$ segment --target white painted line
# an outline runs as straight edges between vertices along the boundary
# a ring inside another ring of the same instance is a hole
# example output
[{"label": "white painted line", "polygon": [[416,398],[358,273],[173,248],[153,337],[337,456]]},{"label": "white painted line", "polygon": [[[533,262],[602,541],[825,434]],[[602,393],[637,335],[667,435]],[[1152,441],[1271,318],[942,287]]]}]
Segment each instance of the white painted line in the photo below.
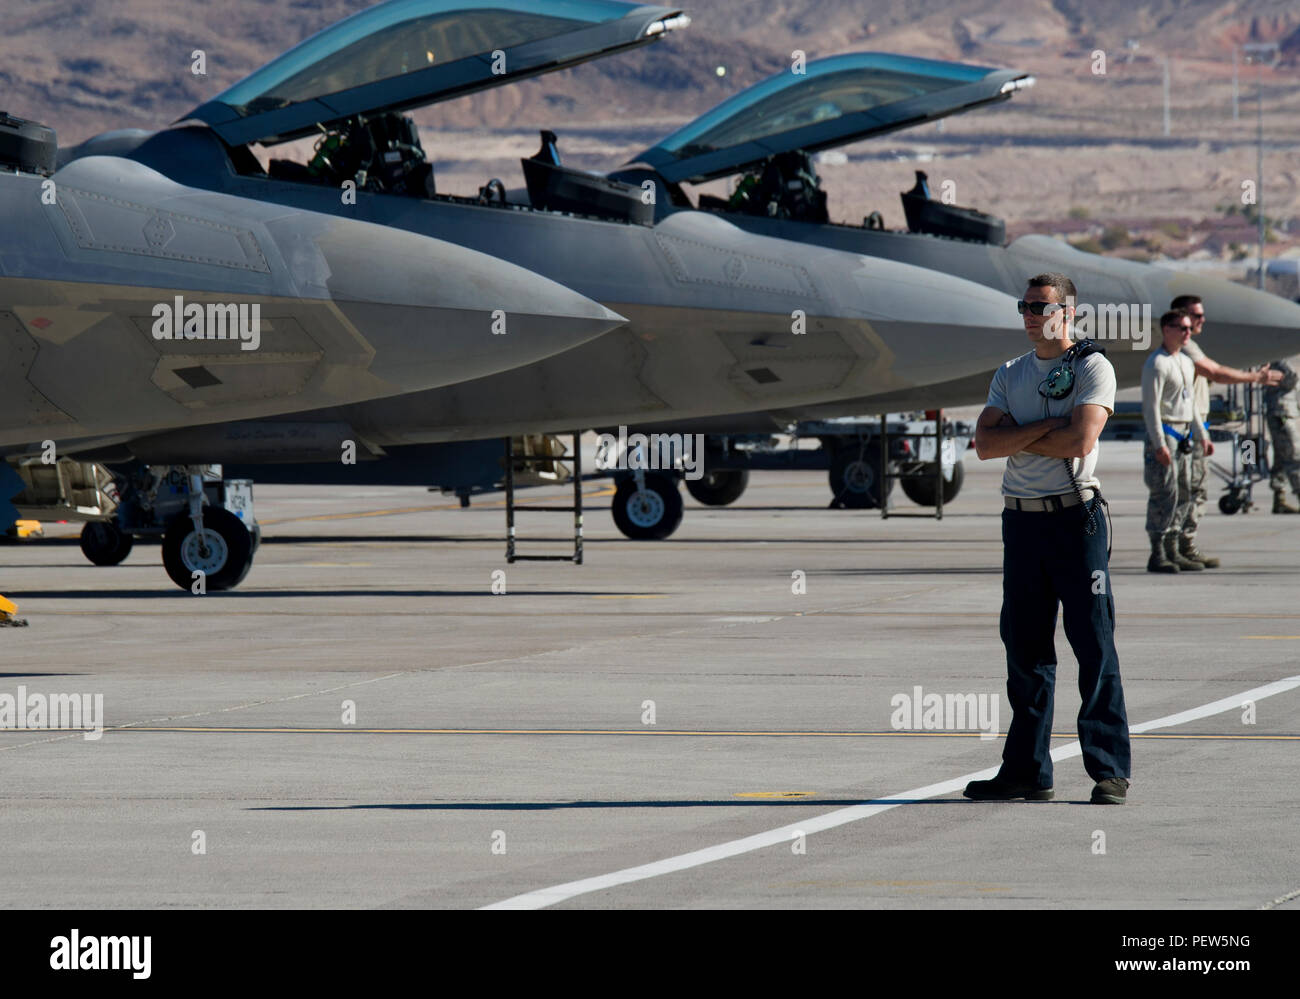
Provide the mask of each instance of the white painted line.
[{"label": "white painted line", "polygon": [[1290,901],[1300,897],[1300,890],[1296,890],[1281,896],[1259,907],[1263,910],[1268,910],[1280,907]]},{"label": "white painted line", "polygon": [[[481,908],[488,909],[536,909],[559,903],[580,895],[687,869],[772,846],[789,843],[799,833],[808,834],[827,830],[886,812],[902,804],[963,790],[968,781],[991,778],[997,774],[998,766],[882,798],[873,799],[872,803],[848,807],[762,833],[648,864],[526,893]],[[1136,733],[1175,726],[1240,707],[1246,701],[1256,701],[1300,686],[1300,676],[1293,676],[1191,709],[1130,727],[1130,733]],[[1050,752],[1054,763],[1082,754],[1081,744],[1076,741]]]}]

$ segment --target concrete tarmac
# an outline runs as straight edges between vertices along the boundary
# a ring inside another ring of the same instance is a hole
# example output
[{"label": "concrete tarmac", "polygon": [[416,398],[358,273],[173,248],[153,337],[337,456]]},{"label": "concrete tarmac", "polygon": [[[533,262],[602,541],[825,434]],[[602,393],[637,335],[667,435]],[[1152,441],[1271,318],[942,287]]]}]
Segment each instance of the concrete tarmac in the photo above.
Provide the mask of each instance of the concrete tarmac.
[{"label": "concrete tarmac", "polygon": [[[1300,780],[1300,518],[1269,515],[1267,483],[1257,487],[1254,513],[1206,516],[1201,548],[1223,559],[1222,569],[1165,577],[1148,574],[1140,445],[1104,442],[1100,468],[1114,519],[1112,574],[1121,665],[1131,726],[1160,722],[1134,738],[1134,780],[1124,807],[1089,806],[1092,783],[1074,754],[1077,668],[1058,624],[1056,800],[1043,803],[970,803],[959,794],[964,781],[999,764],[1002,739],[981,739],[976,725],[898,730],[898,698],[969,694],[1010,721],[998,620],[1001,597],[1000,462],[966,457],[966,486],[940,522],[830,509],[825,473],[758,473],[734,507],[706,509],[687,497],[684,524],[667,542],[630,543],[612,525],[604,483],[588,484],[586,564],[505,564],[501,497],[479,497],[470,509],[418,488],[257,486],[256,507],[266,535],[249,577],[237,591],[193,597],[165,579],[157,546],[139,545],[122,566],[96,569],[82,558],[71,526],[49,528],[51,537],[0,548],[0,589],[31,625],[0,630],[0,694],[102,693],[106,732],[96,741],[68,731],[0,731],[0,830],[8,907],[473,907],[488,906],[803,908],[1300,908]],[[521,551],[564,551],[569,520],[561,514],[520,515]],[[523,493],[527,503],[562,498],[564,488]],[[494,571],[505,571],[505,595],[492,594]],[[922,512],[894,490],[898,512]],[[1219,703],[1186,721],[1178,713]]]}]

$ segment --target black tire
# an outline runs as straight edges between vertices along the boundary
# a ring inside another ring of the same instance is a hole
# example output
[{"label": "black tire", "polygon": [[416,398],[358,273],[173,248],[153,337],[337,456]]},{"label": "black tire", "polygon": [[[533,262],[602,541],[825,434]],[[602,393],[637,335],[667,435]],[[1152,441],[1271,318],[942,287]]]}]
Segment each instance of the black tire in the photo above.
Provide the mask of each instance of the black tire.
[{"label": "black tire", "polygon": [[1235,493],[1226,493],[1218,499],[1218,506],[1221,512],[1226,515],[1231,515],[1236,513],[1243,507],[1243,500],[1241,496]]},{"label": "black tire", "polygon": [[[841,447],[832,456],[829,473],[829,483],[835,503],[851,509],[870,509],[880,507],[881,482],[879,442],[867,442],[861,445],[854,444]],[[891,478],[883,493],[886,498],[892,490],[894,482]]]},{"label": "black tire", "polygon": [[707,472],[697,480],[686,479],[687,490],[696,501],[709,506],[723,506],[731,504],[741,496],[747,487],[748,479],[748,470],[719,470]]},{"label": "black tire", "polygon": [[201,569],[206,573],[205,586],[208,592],[232,589],[244,579],[251,567],[253,554],[251,534],[237,516],[220,507],[205,507],[203,513],[204,531],[209,537],[209,555],[205,558],[199,551],[197,534],[188,513],[174,518],[168,527],[163,540],[163,563],[169,577],[182,589],[190,590],[193,582],[192,572]]},{"label": "black tire", "polygon": [[612,513],[616,525],[623,534],[632,540],[662,540],[673,534],[682,522],[684,504],[676,482],[672,477],[658,474],[645,474],[645,491],[638,490],[634,478],[630,476],[619,483],[612,504]]},{"label": "black tire", "polygon": [[[921,476],[900,479],[903,492],[911,501],[921,506],[934,507],[936,503],[934,476],[935,469],[933,464],[926,466]],[[951,481],[944,480],[942,493],[944,505],[951,503],[959,493],[964,480],[964,465],[959,460],[954,467]]]},{"label": "black tire", "polygon": [[133,546],[133,536],[123,532],[112,522],[98,522],[92,521],[85,524],[80,536],[80,547],[86,558],[95,565],[104,566],[111,566],[119,564],[128,556]]}]

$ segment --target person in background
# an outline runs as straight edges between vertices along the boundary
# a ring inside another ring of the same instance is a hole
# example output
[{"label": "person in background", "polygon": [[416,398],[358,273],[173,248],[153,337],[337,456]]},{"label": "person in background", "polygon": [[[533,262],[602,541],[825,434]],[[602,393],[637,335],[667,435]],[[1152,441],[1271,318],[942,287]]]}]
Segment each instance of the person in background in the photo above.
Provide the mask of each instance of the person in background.
[{"label": "person in background", "polygon": [[1300,509],[1286,502],[1287,480],[1300,498],[1300,392],[1298,388],[1299,378],[1294,368],[1285,361],[1277,360],[1270,363],[1270,371],[1281,376],[1280,382],[1265,389],[1263,393],[1267,426],[1273,445],[1270,482],[1274,495],[1273,514],[1300,514]]},{"label": "person in background", "polygon": [[[1186,311],[1192,320],[1192,339],[1182,349],[1193,362],[1196,374],[1193,389],[1195,406],[1204,420],[1208,420],[1209,404],[1209,380],[1221,384],[1277,384],[1278,376],[1264,371],[1247,371],[1219,364],[1207,356],[1195,340],[1204,330],[1206,315],[1202,298],[1191,294],[1175,297],[1170,304],[1170,310]],[[1198,439],[1194,441],[1191,459],[1190,484],[1192,500],[1180,531],[1179,552],[1184,558],[1201,562],[1207,568],[1219,567],[1220,559],[1202,554],[1197,546],[1197,533],[1208,496],[1206,485],[1208,467],[1207,456]]]},{"label": "person in background", "polygon": [[1160,317],[1163,345],[1149,355],[1142,372],[1142,409],[1146,431],[1144,447],[1144,479],[1149,491],[1146,526],[1152,546],[1147,568],[1148,572],[1169,573],[1204,570],[1203,562],[1182,556],[1180,549],[1181,531],[1192,502],[1190,481],[1193,440],[1200,440],[1207,457],[1214,454],[1202,412],[1196,409],[1191,385],[1195,376],[1193,363],[1183,351],[1192,334],[1193,325],[1188,313],[1172,310]]}]

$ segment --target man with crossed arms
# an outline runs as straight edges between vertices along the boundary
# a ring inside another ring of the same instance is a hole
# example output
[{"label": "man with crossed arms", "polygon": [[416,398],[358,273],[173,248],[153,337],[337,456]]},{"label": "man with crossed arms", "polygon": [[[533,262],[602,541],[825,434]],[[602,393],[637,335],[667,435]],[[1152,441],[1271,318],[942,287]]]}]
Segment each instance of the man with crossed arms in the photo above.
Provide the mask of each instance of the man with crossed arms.
[{"label": "man with crossed arms", "polygon": [[1109,578],[1108,527],[1101,509],[1100,484],[1095,474],[1098,437],[1114,407],[1116,379],[1112,365],[1101,352],[1064,356],[1074,346],[1070,338],[1076,292],[1073,282],[1063,274],[1049,273],[1031,277],[1019,307],[1031,349],[995,372],[986,407],[977,421],[975,445],[979,459],[1008,458],[1003,480],[1004,579],[1000,631],[1007,655],[1007,691],[1013,714],[996,778],[968,783],[963,795],[974,800],[1047,800],[1054,796],[1050,744],[1057,659],[1054,644],[1058,606],[1063,608],[1066,636],[1079,663],[1080,707],[1078,729],[1085,770],[1095,782],[1090,801],[1095,804],[1124,804],[1131,774],[1129,733],[1114,636],[1114,607]]}]

